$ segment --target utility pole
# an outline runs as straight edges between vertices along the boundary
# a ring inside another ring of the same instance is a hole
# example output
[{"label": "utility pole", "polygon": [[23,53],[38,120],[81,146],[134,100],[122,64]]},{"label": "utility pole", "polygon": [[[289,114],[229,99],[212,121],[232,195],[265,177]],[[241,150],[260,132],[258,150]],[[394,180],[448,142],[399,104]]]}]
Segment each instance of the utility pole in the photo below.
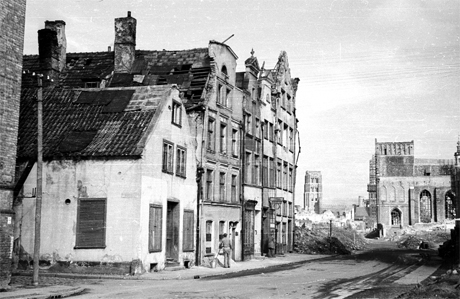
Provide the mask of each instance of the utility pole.
[{"label": "utility pole", "polygon": [[33,278],[32,282],[34,286],[37,286],[39,282],[39,268],[40,246],[41,213],[42,197],[42,166],[43,162],[42,158],[43,154],[43,135],[42,112],[43,96],[42,75],[38,74],[37,77],[38,84],[37,99],[37,185],[35,215],[35,230],[33,267]]}]

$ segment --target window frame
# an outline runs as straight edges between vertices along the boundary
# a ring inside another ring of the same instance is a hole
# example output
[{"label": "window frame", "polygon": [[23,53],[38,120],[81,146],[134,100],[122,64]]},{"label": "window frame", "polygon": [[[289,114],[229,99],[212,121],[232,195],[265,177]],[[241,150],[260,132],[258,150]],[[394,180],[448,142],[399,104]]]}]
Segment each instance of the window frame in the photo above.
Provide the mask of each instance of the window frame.
[{"label": "window frame", "polygon": [[172,124],[181,128],[182,126],[182,104],[177,101],[173,100],[172,101],[172,106],[171,115],[172,113],[171,122]]},{"label": "window frame", "polygon": [[[163,173],[174,174],[174,143],[164,139],[163,141],[162,154],[162,171]],[[168,150],[165,149],[165,146],[168,146]]]},{"label": "window frame", "polygon": [[[187,149],[184,147],[177,145],[176,150],[176,176],[184,178],[186,178],[186,169],[187,153]],[[181,161],[181,158],[183,158],[183,161]]]},{"label": "window frame", "polygon": [[212,169],[207,169],[206,172],[206,200],[209,201],[213,201],[214,198],[213,197],[214,192],[213,188],[214,176],[214,170]]},{"label": "window frame", "polygon": [[219,192],[220,202],[226,202],[226,173],[222,171],[220,171],[219,174]]},{"label": "window frame", "polygon": [[207,132],[208,142],[207,146],[207,150],[211,152],[215,152],[216,144],[216,131],[215,133],[216,120],[213,118],[209,117],[207,127],[208,125]]}]

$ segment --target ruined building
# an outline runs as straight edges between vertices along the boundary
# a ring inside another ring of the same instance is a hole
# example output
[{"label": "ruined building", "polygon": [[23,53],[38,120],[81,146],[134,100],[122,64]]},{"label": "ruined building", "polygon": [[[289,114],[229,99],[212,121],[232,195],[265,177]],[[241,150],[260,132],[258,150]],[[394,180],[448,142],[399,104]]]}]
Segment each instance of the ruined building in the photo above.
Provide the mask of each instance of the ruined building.
[{"label": "ruined building", "polygon": [[454,180],[454,161],[447,159],[416,159],[414,153],[414,142],[379,142],[375,140],[375,153],[370,163],[370,182],[368,187],[371,215],[375,210],[376,222],[382,226],[384,235],[390,230],[397,231],[405,226],[420,223],[442,222],[446,219],[455,219]]},{"label": "ruined building", "polygon": [[26,0],[2,0],[0,3],[0,44],[0,88],[0,289],[6,287],[10,281],[11,275],[12,254],[13,248],[13,229],[14,225],[13,200],[17,142],[22,65],[22,57],[24,41],[24,33]]},{"label": "ruined building", "polygon": [[321,213],[322,193],[322,176],[320,171],[306,171],[305,176],[304,193],[304,197],[303,208],[309,211],[313,211],[318,214]]}]

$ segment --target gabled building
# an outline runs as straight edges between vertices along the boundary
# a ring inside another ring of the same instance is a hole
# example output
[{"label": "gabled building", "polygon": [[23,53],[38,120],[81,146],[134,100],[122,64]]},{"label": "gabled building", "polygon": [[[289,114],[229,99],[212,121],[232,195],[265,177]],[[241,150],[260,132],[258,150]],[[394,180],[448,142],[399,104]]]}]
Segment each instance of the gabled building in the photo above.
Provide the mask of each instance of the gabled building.
[{"label": "gabled building", "polygon": [[239,74],[239,85],[246,93],[243,101],[244,121],[244,136],[242,148],[243,154],[243,216],[244,230],[243,250],[245,258],[263,255],[268,253],[268,245],[270,238],[274,239],[276,246],[275,252],[279,254],[292,250],[293,246],[295,173],[297,152],[297,123],[295,105],[297,87],[299,80],[291,77],[287,54],[283,51],[278,58],[277,63],[273,69],[259,68],[258,59],[252,55],[245,61],[246,71]]},{"label": "gabled building", "polygon": [[[117,41],[134,39],[133,17],[116,19],[116,28],[128,28],[121,32],[117,31],[115,52],[97,53],[65,53],[64,21],[48,22],[45,29],[39,31],[40,55],[24,56],[24,68],[32,72],[42,72],[55,80],[43,89],[43,122],[44,126],[43,149],[43,198],[41,222],[41,259],[63,262],[89,263],[114,262],[124,264],[123,271],[129,271],[132,261],[136,260],[147,270],[160,270],[171,264],[187,265],[195,261],[195,234],[197,206],[196,197],[189,194],[197,194],[195,152],[195,140],[192,136],[184,105],[183,88],[178,84],[182,75],[170,75],[172,68],[158,76],[143,70],[152,62],[174,53],[140,52],[141,57],[149,56],[141,63],[134,61],[132,67],[140,73],[127,73],[122,67],[129,63],[118,58],[127,56],[118,52]],[[17,178],[20,191],[16,198],[16,245],[20,258],[28,260],[33,250],[34,213],[37,181],[36,148],[37,124],[36,97],[38,89],[26,75],[22,89],[18,149],[18,165]],[[200,57],[202,52],[193,50],[193,54],[179,53],[184,57]],[[198,79],[187,80],[188,90],[193,94],[193,86]],[[186,78],[194,74],[190,70]]]}]

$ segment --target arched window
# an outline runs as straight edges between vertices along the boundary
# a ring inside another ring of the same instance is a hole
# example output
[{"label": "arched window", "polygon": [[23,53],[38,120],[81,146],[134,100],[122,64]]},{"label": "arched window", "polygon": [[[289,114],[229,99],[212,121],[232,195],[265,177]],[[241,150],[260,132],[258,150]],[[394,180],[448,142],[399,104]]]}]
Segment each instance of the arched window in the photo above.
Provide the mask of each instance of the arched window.
[{"label": "arched window", "polygon": [[391,211],[391,225],[394,226],[401,226],[401,212],[397,209],[396,208]]},{"label": "arched window", "polygon": [[432,218],[432,204],[431,195],[429,191],[425,190],[423,190],[420,195],[420,221],[423,223],[430,223]]},{"label": "arched window", "polygon": [[456,210],[454,196],[452,192],[453,191],[447,191],[445,197],[445,218],[448,219],[455,219],[456,217]]}]

